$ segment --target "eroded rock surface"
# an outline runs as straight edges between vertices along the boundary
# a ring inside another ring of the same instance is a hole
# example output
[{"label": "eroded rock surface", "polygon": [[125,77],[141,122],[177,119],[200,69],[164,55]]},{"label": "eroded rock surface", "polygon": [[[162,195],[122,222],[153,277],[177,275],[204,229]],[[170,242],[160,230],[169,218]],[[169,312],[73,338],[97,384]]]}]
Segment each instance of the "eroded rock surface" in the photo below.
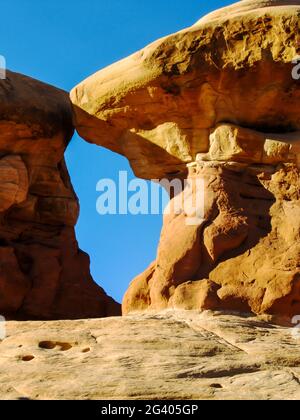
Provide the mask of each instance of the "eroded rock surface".
[{"label": "eroded rock surface", "polygon": [[71,93],[78,133],[85,139],[127,156],[137,176],[148,179],[201,179],[205,185],[203,222],[192,226],[186,223],[185,209],[165,216],[163,229],[156,261],[132,283],[124,299],[123,308],[124,313],[140,310],[180,307],[185,309],[232,308],[260,313],[274,313],[288,317],[300,311],[300,203],[299,199],[300,115],[299,107],[300,81],[295,77],[295,59],[300,51],[299,25],[300,1],[262,0],[246,0],[208,15],[189,28],[157,41],[133,55],[97,73],[81,83]]},{"label": "eroded rock surface", "polygon": [[283,164],[279,166],[250,166],[236,163],[202,162],[191,169],[190,177],[203,178],[205,187],[205,206],[203,219],[200,224],[188,225],[184,208],[178,213],[166,214],[156,262],[147,271],[134,280],[124,298],[123,307],[124,313],[148,308],[159,309],[170,307],[189,309],[211,309],[222,308],[290,316],[300,313],[299,267],[300,263],[300,204],[299,200],[300,182],[298,168],[292,164]]},{"label": "eroded rock surface", "polygon": [[0,314],[12,317],[46,319],[98,317],[119,314],[119,306],[94,283],[89,273],[89,257],[79,250],[74,231],[79,212],[79,204],[71,184],[65,164],[63,155],[73,133],[72,116],[68,95],[64,92],[30,78],[7,71],[7,79],[0,81],[0,260]]},{"label": "eroded rock surface", "polygon": [[190,28],[157,41],[133,55],[95,74],[77,86],[71,94],[77,121],[77,129],[82,136],[93,143],[99,144],[128,157],[137,176],[153,179],[161,178],[180,170],[185,170],[186,162],[195,161],[197,153],[208,152],[210,130],[225,122],[268,132],[300,131],[299,101],[300,95],[300,84],[292,78],[293,60],[300,53],[299,16],[300,2],[289,0],[258,1],[249,0],[240,2],[202,19]]},{"label": "eroded rock surface", "polygon": [[54,399],[163,399],[234,399],[273,399],[296,400],[300,398],[299,333],[297,329],[275,326],[259,318],[208,312],[200,314],[195,311],[172,311],[156,314],[138,314],[127,317],[95,320],[45,322],[8,322],[7,327],[7,338],[0,343],[0,399],[31,399],[35,400]]}]

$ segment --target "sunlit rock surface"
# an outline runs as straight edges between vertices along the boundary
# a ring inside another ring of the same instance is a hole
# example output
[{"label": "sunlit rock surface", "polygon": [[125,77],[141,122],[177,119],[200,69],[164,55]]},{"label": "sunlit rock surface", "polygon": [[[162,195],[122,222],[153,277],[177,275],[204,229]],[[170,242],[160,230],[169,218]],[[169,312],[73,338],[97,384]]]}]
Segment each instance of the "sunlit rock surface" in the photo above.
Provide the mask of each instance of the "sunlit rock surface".
[{"label": "sunlit rock surface", "polygon": [[79,249],[75,236],[74,229],[79,213],[79,204],[68,175],[63,154],[73,134],[72,113],[67,93],[25,76],[7,71],[7,79],[0,81],[0,314],[13,318],[30,319],[58,319],[97,317],[119,314],[119,307],[92,279],[89,270],[89,257]]},{"label": "sunlit rock surface", "polygon": [[136,175],[148,179],[201,178],[205,188],[203,222],[193,226],[188,226],[184,207],[178,214],[166,214],[156,261],[130,285],[123,302],[123,313],[139,310],[172,308],[197,309],[234,309],[287,316],[300,313],[300,242],[299,161],[300,139],[300,82],[293,61],[300,52],[299,18],[300,1],[251,1],[240,2],[204,17],[191,27],[157,41],[135,54],[97,73],[81,83],[71,93],[76,127],[80,135],[91,142],[106,147],[127,157]]},{"label": "sunlit rock surface", "polygon": [[31,399],[35,400],[52,399],[135,399],[234,399],[291,399],[298,400],[300,396],[299,378],[300,374],[299,362],[300,354],[298,329],[275,326],[259,318],[209,312],[200,314],[195,311],[172,311],[158,314],[138,314],[127,317],[95,320],[44,322],[9,322],[7,326],[8,337],[0,343],[0,397],[4,399]]}]

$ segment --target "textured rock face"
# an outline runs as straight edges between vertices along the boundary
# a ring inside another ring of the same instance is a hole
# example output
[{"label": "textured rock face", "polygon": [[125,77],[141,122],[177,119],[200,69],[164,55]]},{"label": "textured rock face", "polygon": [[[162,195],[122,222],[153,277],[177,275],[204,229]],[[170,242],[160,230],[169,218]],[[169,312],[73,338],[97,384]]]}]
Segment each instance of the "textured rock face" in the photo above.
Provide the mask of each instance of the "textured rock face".
[{"label": "textured rock face", "polygon": [[60,400],[65,399],[95,399],[137,400],[141,399],[160,400],[184,399],[211,400],[269,400],[273,399],[296,400],[300,399],[299,336],[293,334],[296,330],[284,327],[278,327],[255,317],[245,317],[232,314],[205,312],[201,314],[193,311],[171,311],[154,315],[137,314],[127,317],[96,320],[47,322],[47,328],[43,322],[7,322],[7,338],[1,342],[0,365],[0,399]]},{"label": "textured rock face", "polygon": [[180,214],[166,215],[156,260],[147,271],[133,281],[124,299],[123,306],[124,313],[142,309],[160,309],[168,307],[193,308],[233,308],[261,313],[274,313],[287,316],[300,313],[300,267],[299,239],[300,225],[299,178],[300,140],[300,82],[292,76],[294,67],[293,61],[300,51],[299,24],[300,1],[253,0],[240,2],[204,17],[192,27],[157,41],[132,56],[97,73],[83,82],[72,91],[71,97],[74,107],[77,129],[83,138],[127,156],[137,176],[148,179],[198,178],[205,182],[205,208],[202,224],[189,226],[183,208]]},{"label": "textured rock face", "polygon": [[162,178],[171,173],[185,169],[185,164],[196,159],[197,153],[208,152],[210,130],[220,123],[228,122],[266,132],[300,130],[299,104],[300,86],[291,76],[293,66],[292,61],[300,50],[299,25],[299,1],[249,1],[242,2],[202,19],[193,26],[174,35],[159,40],[128,58],[97,73],[83,82],[72,91],[71,96],[76,114],[78,131],[87,140],[104,146],[127,156],[138,176],[148,178]]},{"label": "textured rock face", "polygon": [[289,316],[300,313],[299,267],[300,259],[300,204],[299,200],[300,183],[299,170],[292,164],[283,164],[279,166],[269,166],[234,164],[227,165],[216,162],[200,162],[192,171],[194,176],[204,179],[205,189],[205,214],[201,224],[193,226],[187,225],[184,210],[180,213],[165,216],[163,229],[159,246],[157,259],[150,269],[133,281],[124,299],[123,306],[124,314],[134,310],[159,309],[170,307],[189,309],[232,309]]},{"label": "textured rock face", "polygon": [[73,132],[71,109],[66,93],[27,77],[8,71],[7,79],[0,81],[0,197],[0,313],[12,317],[45,319],[95,317],[118,314],[118,305],[103,292],[93,281],[89,272],[89,257],[79,250],[74,231],[74,226],[78,217],[79,207],[77,198],[73,190],[64,161],[63,154]]}]

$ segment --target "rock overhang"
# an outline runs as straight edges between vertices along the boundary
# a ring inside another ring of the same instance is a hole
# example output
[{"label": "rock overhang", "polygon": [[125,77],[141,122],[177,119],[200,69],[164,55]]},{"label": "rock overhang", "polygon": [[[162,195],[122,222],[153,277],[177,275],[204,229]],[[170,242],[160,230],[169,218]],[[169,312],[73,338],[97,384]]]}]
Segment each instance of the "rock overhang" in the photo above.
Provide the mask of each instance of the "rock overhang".
[{"label": "rock overhang", "polygon": [[[100,145],[127,156],[137,176],[149,179],[161,178],[184,172],[186,164],[195,161],[198,154],[208,154],[210,147],[210,134],[221,124],[229,124],[266,133],[266,140],[277,139],[276,134],[294,132],[292,148],[295,152],[300,124],[299,102],[300,98],[300,82],[292,77],[293,61],[300,51],[300,1],[242,1],[205,17],[189,28],[157,41],[133,55],[97,73],[81,83],[71,93],[71,99],[74,107],[75,121],[79,134],[89,141]],[[282,141],[287,142],[288,138],[282,137]]]}]

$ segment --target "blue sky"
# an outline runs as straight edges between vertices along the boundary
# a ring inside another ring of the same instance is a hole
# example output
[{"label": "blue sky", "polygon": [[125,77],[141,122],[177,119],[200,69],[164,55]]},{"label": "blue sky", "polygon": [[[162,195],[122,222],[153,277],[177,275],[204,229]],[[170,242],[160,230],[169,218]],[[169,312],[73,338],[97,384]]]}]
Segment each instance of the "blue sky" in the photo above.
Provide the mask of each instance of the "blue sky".
[{"label": "blue sky", "polygon": [[[49,1],[33,0],[1,1],[0,54],[6,57],[8,68],[41,80],[64,89],[69,90],[83,79],[100,69],[132,53],[158,38],[179,30],[192,24],[209,11],[230,4],[233,0],[206,1],[196,0],[53,0]],[[96,211],[96,200],[99,195],[96,191],[96,184],[100,178],[117,178],[119,171],[128,170],[133,177],[126,159],[104,149],[88,144],[75,135],[66,153],[66,158],[72,181],[81,203],[81,214],[76,230],[80,247],[90,254],[91,260],[91,269],[94,279],[111,295],[120,302],[131,280],[148,266],[155,258],[162,222],[162,216],[99,216]]]}]

